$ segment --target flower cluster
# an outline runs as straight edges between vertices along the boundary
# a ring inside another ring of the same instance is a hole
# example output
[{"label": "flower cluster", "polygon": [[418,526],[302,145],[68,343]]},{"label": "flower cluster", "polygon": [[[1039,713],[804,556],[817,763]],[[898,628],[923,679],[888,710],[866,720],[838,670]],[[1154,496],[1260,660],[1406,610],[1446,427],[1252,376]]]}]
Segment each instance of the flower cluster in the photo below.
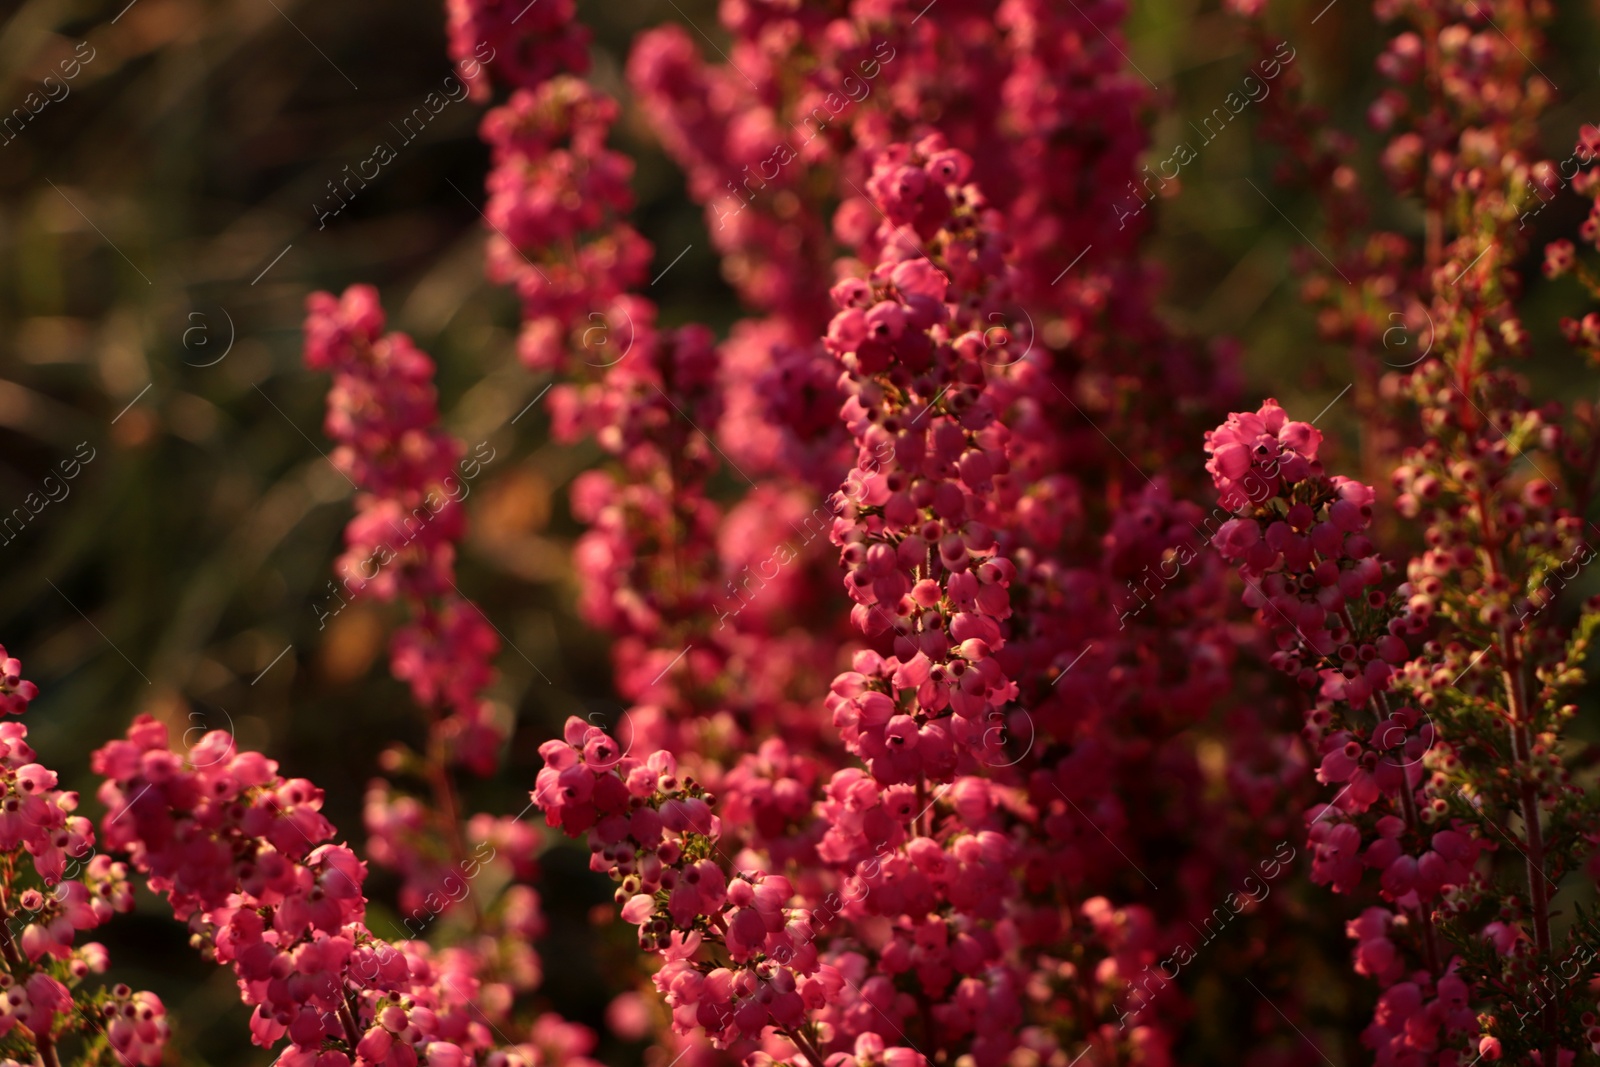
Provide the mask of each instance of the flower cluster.
[{"label": "flower cluster", "polygon": [[[1323,695],[1362,706],[1371,694],[1384,692],[1395,667],[1412,658],[1403,635],[1420,632],[1426,617],[1408,611],[1386,613],[1385,572],[1367,531],[1372,522],[1375,495],[1371,487],[1341,476],[1323,477],[1317,456],[1321,435],[1307,423],[1290,421],[1275,400],[1268,400],[1257,413],[1234,413],[1226,424],[1207,435],[1208,469],[1213,473],[1223,506],[1250,511],[1221,525],[1213,541],[1225,559],[1238,563],[1249,588],[1244,601],[1278,637],[1272,663],[1308,688],[1320,682]],[[1363,623],[1387,613],[1387,622],[1380,632]]]},{"label": "flower cluster", "polygon": [[[126,865],[96,852],[96,837],[90,820],[77,814],[78,793],[60,788],[57,774],[39,762],[22,722],[0,721],[0,923],[0,1037],[8,1057],[55,1066],[61,1062],[63,1042],[81,1042],[85,1055],[98,1055],[105,1049],[128,1067],[158,1067],[169,1033],[165,1007],[155,993],[131,991],[125,984],[95,991],[83,985],[91,975],[105,974],[111,961],[99,942],[78,942],[77,934],[99,927],[134,906]],[[21,679],[22,663],[7,656],[0,686],[13,714],[21,714],[39,692],[34,683]]]},{"label": "flower cluster", "polygon": [[1017,568],[996,549],[994,478],[1010,470],[1009,436],[987,387],[985,317],[1005,296],[1004,244],[983,226],[985,205],[975,188],[965,187],[971,160],[936,137],[880,157],[868,186],[883,205],[886,229],[909,225],[932,242],[938,265],[911,240],[891,243],[873,275],[841,281],[832,291],[840,309],[830,324],[825,344],[843,366],[841,414],[858,447],[858,464],[847,476],[832,537],[840,547],[854,623],[868,635],[893,630],[895,657],[867,654],[833,682],[830,706],[843,739],[883,783],[948,779],[957,768],[956,751],[980,744],[992,714],[1018,695],[996,656],[1006,647],[1001,625],[1012,614],[1008,590]]},{"label": "flower cluster", "polygon": [[545,0],[540,8],[510,0],[447,0],[448,52],[475,98],[482,100],[489,96],[489,88],[472,75],[479,69],[473,61],[484,43],[490,44],[496,62],[492,69],[495,82],[514,88],[534,88],[552,75],[567,71],[581,73],[587,69],[589,32],[574,20],[574,0]]},{"label": "flower cluster", "polygon": [[[794,889],[786,877],[756,871],[728,876],[720,864],[721,820],[710,810],[713,799],[692,777],[679,778],[675,759],[661,750],[643,758],[624,756],[607,732],[571,717],[562,738],[540,746],[545,762],[532,795],[550,823],[572,836],[587,832],[591,868],[620,883],[615,893],[624,920],[638,927],[641,948],[660,953],[665,962],[653,980],[672,1012],[675,1028],[684,1034],[700,1029],[720,1045],[778,1028],[814,1057],[817,1051],[801,1030],[808,1010],[816,1011],[840,995],[845,982],[834,966],[819,962],[813,915],[790,907]],[[907,1067],[926,1063],[913,1049],[896,1049]]]},{"label": "flower cluster", "polygon": [[455,548],[465,530],[459,462],[466,448],[439,428],[433,362],[402,333],[384,333],[385,318],[375,289],[354,285],[339,298],[320,292],[309,297],[305,333],[305,361],[310,368],[333,373],[324,430],[337,444],[331,460],[360,489],[356,515],[346,527],[346,552],[337,566],[346,589],[384,601],[402,598],[414,617],[395,637],[392,661],[396,676],[409,683],[418,704],[450,720],[437,731],[451,758],[484,775],[494,769],[502,736],[482,691],[493,677],[491,664],[500,641],[478,609],[457,591],[454,579]]},{"label": "flower cluster", "polygon": [[255,1043],[270,1048],[287,1036],[283,1062],[308,1066],[439,1064],[447,1065],[564,1062],[585,1067],[592,1040],[580,1031],[552,1044],[564,1052],[547,1060],[528,1046],[503,1046],[499,1031],[508,998],[480,973],[487,965],[470,951],[435,951],[422,941],[381,939],[366,928],[365,866],[346,845],[330,843],[335,829],[320,812],[322,792],[304,779],[284,779],[273,760],[239,749],[225,731],[209,731],[184,755],[171,751],[165,726],[141,716],[124,740],[113,741],[94,753],[94,769],[107,777],[100,794],[108,809],[103,830],[108,847],[125,850],[153,889],[166,895],[177,917],[187,921],[193,943],[209,960],[233,966],[243,1001],[255,1008],[250,1027]]},{"label": "flower cluster", "polygon": [[591,365],[604,366],[621,357],[611,355],[630,342],[632,328],[627,308],[617,302],[630,286],[643,282],[652,251],[649,244],[620,218],[632,207],[632,161],[604,145],[618,114],[617,103],[573,77],[559,77],[516,92],[506,104],[485,116],[481,135],[491,145],[494,168],[486,181],[488,201],[484,212],[495,232],[489,247],[490,277],[515,287],[522,300],[525,320],[520,343],[521,358],[532,369],[557,368],[571,347],[585,352]]},{"label": "flower cluster", "polygon": [[0,645],[0,679],[0,714],[20,715],[25,712],[29,704],[38,694],[37,686],[21,677],[22,666],[19,660],[6,654],[4,648]]},{"label": "flower cluster", "polygon": [[[1370,908],[1348,928],[1356,943],[1356,970],[1388,987],[1366,1039],[1384,1058],[1481,1032],[1469,1000],[1507,996],[1531,957],[1549,954],[1547,877],[1575,861],[1544,849],[1541,809],[1586,829],[1589,818],[1553,806],[1560,779],[1550,802],[1539,802],[1537,779],[1508,791],[1491,769],[1499,731],[1509,729],[1512,759],[1524,759],[1536,713],[1524,704],[1515,659],[1550,643],[1509,627],[1512,583],[1499,578],[1462,594],[1440,579],[1487,561],[1492,577],[1509,565],[1508,548],[1533,561],[1571,552],[1577,526],[1553,507],[1548,482],[1529,482],[1514,504],[1486,505],[1505,491],[1511,456],[1491,447],[1476,462],[1440,462],[1438,450],[1420,449],[1395,472],[1403,511],[1430,513],[1429,549],[1411,562],[1408,582],[1391,591],[1365,531],[1372,522],[1372,490],[1303,468],[1299,477],[1270,482],[1272,474],[1226,455],[1256,441],[1263,464],[1273,464],[1268,436],[1305,435],[1271,400],[1256,415],[1237,415],[1207,440],[1218,485],[1225,495],[1252,478],[1272,490],[1250,495],[1251,508],[1217,531],[1222,554],[1242,564],[1247,603],[1277,640],[1271,660],[1310,687],[1323,678],[1305,730],[1322,753],[1318,779],[1341,787],[1334,799],[1308,815],[1314,879],[1345,893],[1358,892],[1366,870],[1378,871],[1377,890],[1392,908]],[[1494,847],[1495,807],[1526,802],[1525,840],[1511,842],[1529,863],[1530,899],[1473,922],[1492,898],[1480,861]],[[1458,688],[1468,673],[1489,654],[1499,660],[1507,690],[1466,696]],[[1433,927],[1445,921],[1464,925],[1480,949],[1446,961]],[[1443,625],[1459,635],[1447,654],[1435,639],[1415,658],[1407,639],[1435,633]],[[1490,1024],[1479,1051],[1533,1040]],[[1424,970],[1408,972],[1397,944],[1409,943],[1422,955]],[[1392,705],[1386,694],[1394,687],[1411,691],[1412,704]],[[1477,503],[1467,510],[1444,503],[1453,492]],[[1559,1017],[1539,1013],[1550,1032],[1560,1028]],[[1554,735],[1539,733],[1540,763]],[[1557,663],[1582,652],[1557,646]],[[1476,631],[1480,652],[1461,642]]]}]

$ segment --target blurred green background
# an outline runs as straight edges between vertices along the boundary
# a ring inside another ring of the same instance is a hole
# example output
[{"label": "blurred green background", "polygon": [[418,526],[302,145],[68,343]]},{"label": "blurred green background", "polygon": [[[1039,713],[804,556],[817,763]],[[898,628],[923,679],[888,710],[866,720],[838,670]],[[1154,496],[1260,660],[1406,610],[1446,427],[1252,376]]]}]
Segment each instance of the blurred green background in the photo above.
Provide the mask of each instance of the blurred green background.
[{"label": "blurred green background", "polygon": [[[319,632],[316,614],[350,509],[350,485],[329,465],[321,423],[327,379],[301,367],[299,333],[306,293],[365,281],[379,286],[392,323],[438,359],[445,425],[470,444],[487,439],[498,453],[467,499],[474,530],[462,554],[460,583],[508,638],[496,693],[518,722],[507,771],[469,794],[467,810],[520,811],[544,740],[568,714],[616,714],[604,642],[574,616],[565,486],[595,453],[550,446],[540,410],[509,423],[546,384],[516,364],[514,299],[483,279],[481,107],[454,102],[323,230],[314,219],[327,185],[448,76],[441,6],[431,1],[321,4],[292,0],[30,0],[6,7],[0,35],[0,114],[20,105],[81,43],[95,56],[0,152],[0,514],[20,505],[84,441],[96,457],[1,553],[0,637],[44,693],[26,719],[43,760],[89,794],[88,752],[147,710],[182,728],[227,728],[328,790],[328,814],[358,843],[362,792],[385,745],[423,733],[406,691],[387,674],[384,609],[357,604]],[[1271,394],[1309,418],[1351,381],[1346,354],[1319,339],[1288,267],[1301,230],[1315,233],[1316,205],[1271,183],[1272,145],[1257,138],[1249,110],[1183,169],[1181,192],[1160,202],[1149,252],[1169,275],[1163,312],[1180,332],[1240,339],[1250,402]],[[1140,0],[1130,17],[1128,55],[1156,86],[1152,165],[1239,84],[1254,57],[1213,2]],[[118,978],[161,993],[176,1016],[172,1062],[260,1063],[230,976],[188,952],[162,909],[148,906],[105,932]],[[657,269],[692,245],[657,289],[665,320],[728,324],[738,313],[680,177],[631,110],[616,139],[638,162],[639,227],[658,246]],[[1312,94],[1371,145],[1363,111],[1379,84],[1371,62],[1384,35],[1358,0],[1275,9],[1270,23],[1293,43]],[[545,892],[560,974],[545,992],[575,1019],[598,1023],[605,961],[575,950],[589,905],[606,901],[566,854],[551,860],[561,892]],[[1600,121],[1594,11],[1572,4],[1557,13],[1557,49],[1536,58],[1562,96],[1546,121],[1546,151],[1564,157],[1580,121]],[[711,0],[579,5],[597,35],[596,81],[619,96],[626,43],[638,28],[684,17],[714,31]],[[1530,368],[1548,393],[1569,393],[1593,376],[1552,339],[1556,317],[1578,306],[1575,284],[1535,285],[1530,322],[1543,353]],[[1573,226],[1584,208],[1570,196],[1538,220],[1552,237]],[[1347,403],[1321,420],[1353,455]],[[1413,228],[1401,207],[1387,223]]]}]

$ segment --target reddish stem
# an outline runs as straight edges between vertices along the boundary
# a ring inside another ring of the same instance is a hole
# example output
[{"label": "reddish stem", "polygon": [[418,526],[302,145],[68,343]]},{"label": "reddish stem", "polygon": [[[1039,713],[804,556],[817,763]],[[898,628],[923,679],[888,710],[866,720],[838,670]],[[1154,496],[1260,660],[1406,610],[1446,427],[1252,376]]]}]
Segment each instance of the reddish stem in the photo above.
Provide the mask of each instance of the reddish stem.
[{"label": "reddish stem", "polygon": [[811,1040],[800,1030],[796,1028],[781,1031],[797,1048],[805,1057],[812,1067],[826,1067],[825,1062],[819,1051]]},{"label": "reddish stem", "polygon": [[[1421,933],[1424,963],[1431,975],[1438,976],[1440,968],[1440,957],[1437,942],[1437,936],[1431,909],[1419,903],[1417,910],[1417,918]],[[1400,771],[1402,778],[1399,789],[1402,812],[1408,830],[1413,840],[1420,841],[1423,835],[1423,827],[1409,778],[1408,768],[1401,766]],[[1392,714],[1386,695],[1382,692],[1375,690],[1371,700],[1374,712],[1380,723],[1386,721]],[[1344,623],[1354,634],[1354,624],[1347,607],[1342,612]]]},{"label": "reddish stem", "polygon": [[[1533,921],[1535,948],[1540,956],[1547,959],[1552,951],[1549,884],[1545,870],[1545,849],[1540,818],[1538,790],[1533,782],[1524,778],[1518,790],[1526,847],[1525,864]],[[1527,772],[1531,759],[1531,717],[1524,691],[1523,669],[1515,645],[1516,637],[1501,631],[1507,661],[1504,677],[1511,714],[1510,736],[1513,762]],[[1554,1048],[1547,1046],[1543,1052],[1543,1063],[1554,1064]]]},{"label": "reddish stem", "polygon": [[[429,743],[426,758],[426,770],[442,822],[446,828],[445,835],[455,868],[455,877],[465,880],[467,868],[465,846],[462,836],[458,804],[445,750],[445,741],[439,728],[442,723],[442,713],[435,708],[429,731]],[[471,913],[473,930],[477,930],[481,924],[482,913],[469,888],[465,896]]]}]

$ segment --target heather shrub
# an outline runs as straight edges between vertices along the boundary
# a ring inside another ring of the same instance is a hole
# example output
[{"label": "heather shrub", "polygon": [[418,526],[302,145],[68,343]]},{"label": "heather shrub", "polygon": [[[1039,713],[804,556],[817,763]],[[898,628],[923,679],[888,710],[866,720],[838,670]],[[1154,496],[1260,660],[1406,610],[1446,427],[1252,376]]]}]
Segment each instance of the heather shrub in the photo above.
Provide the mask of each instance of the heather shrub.
[{"label": "heather shrub", "polygon": [[[35,755],[20,722],[1,723],[0,1049],[10,1062],[160,1064],[174,1027],[156,994],[87,983],[112,966],[104,946],[75,941],[151,891],[249,1012],[249,1040],[284,1067],[590,1067],[628,1043],[653,1067],[1057,1067],[1228,1062],[1463,1066],[1499,1060],[1564,1067],[1600,1059],[1593,889],[1600,833],[1586,658],[1600,603],[1583,600],[1597,444],[1593,406],[1536,387],[1523,371],[1535,346],[1561,342],[1600,362],[1600,278],[1583,249],[1600,249],[1600,128],[1584,125],[1562,163],[1539,147],[1555,88],[1536,64],[1552,14],[1543,4],[1380,1],[1385,37],[1366,132],[1338,128],[1309,91],[1316,69],[1260,2],[1230,2],[1213,23],[1252,49],[1251,73],[1206,120],[1202,150],[1235,120],[1253,123],[1277,161],[1272,189],[1309,215],[1291,266],[1319,336],[1347,359],[1350,439],[1319,428],[1323,412],[1290,410],[1246,378],[1237,344],[1171,323],[1150,231],[1199,150],[1152,148],[1152,115],[1169,104],[1124,51],[1124,4],[998,0],[787,5],[725,0],[713,38],[686,19],[635,33],[623,69],[591,62],[592,36],[571,0],[448,0],[449,104],[482,108],[484,275],[515,301],[517,358],[533,380],[552,443],[585,461],[569,482],[571,603],[606,645],[616,713],[573,716],[528,754],[495,688],[512,641],[460,584],[460,557],[499,453],[447,427],[436,365],[362,281],[305,299],[302,372],[325,391],[326,460],[351,489],[342,542],[315,608],[319,632],[352,604],[383,609],[398,725],[362,795],[364,842],[324,814],[324,789],[221,728],[185,732],[169,712],[95,741],[96,823]],[[721,323],[694,322],[655,288],[680,260],[644,237],[621,123],[642,124],[682,174],[736,308]],[[580,869],[608,981],[603,1021],[557,1011],[568,962],[537,947],[580,908],[544,897],[549,868]],[[0,713],[22,715],[39,691],[5,658]],[[512,774],[526,807],[487,807],[479,784]]]}]

